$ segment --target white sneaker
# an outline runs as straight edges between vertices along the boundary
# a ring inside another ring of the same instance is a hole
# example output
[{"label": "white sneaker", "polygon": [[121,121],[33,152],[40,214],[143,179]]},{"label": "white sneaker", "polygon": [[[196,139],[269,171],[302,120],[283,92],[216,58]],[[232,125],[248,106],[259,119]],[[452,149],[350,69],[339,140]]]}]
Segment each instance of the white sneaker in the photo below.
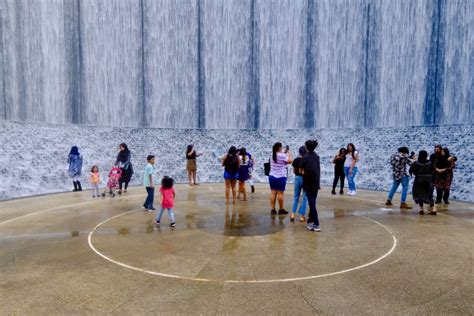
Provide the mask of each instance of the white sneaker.
[{"label": "white sneaker", "polygon": [[350,195],[352,195],[352,192],[354,191],[350,190],[345,194]]},{"label": "white sneaker", "polygon": [[351,192],[353,193],[351,195],[353,196],[357,194],[355,190]]}]

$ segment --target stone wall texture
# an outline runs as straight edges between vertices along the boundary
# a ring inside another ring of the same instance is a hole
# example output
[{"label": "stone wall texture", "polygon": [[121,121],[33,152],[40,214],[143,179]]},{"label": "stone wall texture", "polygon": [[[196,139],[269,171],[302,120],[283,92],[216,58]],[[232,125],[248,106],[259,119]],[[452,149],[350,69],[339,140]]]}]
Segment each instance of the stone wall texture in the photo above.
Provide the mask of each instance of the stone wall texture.
[{"label": "stone wall texture", "polygon": [[0,121],[0,142],[2,146],[0,153],[0,199],[5,199],[72,190],[72,183],[67,173],[67,156],[71,146],[78,145],[84,158],[84,164],[82,177],[83,187],[88,188],[87,179],[91,165],[98,165],[104,182],[108,172],[115,160],[119,143],[123,142],[127,143],[132,152],[132,160],[135,171],[132,181],[132,185],[141,185],[144,165],[148,154],[155,154],[157,158],[157,180],[165,175],[171,176],[179,183],[186,183],[185,158],[186,145],[193,143],[198,151],[204,154],[198,158],[198,181],[203,182],[223,182],[220,160],[231,145],[246,147],[256,158],[256,180],[265,183],[267,179],[263,173],[263,163],[269,159],[273,142],[279,141],[290,146],[294,153],[308,138],[316,138],[319,143],[317,151],[321,157],[322,183],[329,186],[332,182],[334,169],[331,160],[340,147],[344,147],[350,142],[355,144],[360,153],[359,173],[355,181],[359,188],[388,191],[391,183],[391,168],[388,158],[401,146],[408,146],[411,151],[417,152],[422,149],[432,152],[435,144],[439,143],[449,148],[452,154],[458,157],[452,189],[452,199],[474,202],[473,177],[474,163],[473,137],[474,133],[472,125],[387,128],[299,130],[205,130],[183,129],[150,129],[107,127],[93,127],[78,125],[55,125],[35,123]]}]

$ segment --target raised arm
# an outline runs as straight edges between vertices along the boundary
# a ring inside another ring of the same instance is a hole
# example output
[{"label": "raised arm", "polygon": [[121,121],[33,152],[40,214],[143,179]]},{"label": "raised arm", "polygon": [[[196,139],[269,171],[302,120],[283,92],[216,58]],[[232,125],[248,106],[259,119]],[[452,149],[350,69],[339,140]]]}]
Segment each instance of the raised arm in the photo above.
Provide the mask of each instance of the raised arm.
[{"label": "raised arm", "polygon": [[224,166],[225,166],[225,162],[227,157],[227,155],[224,155],[222,159],[222,161],[221,165]]},{"label": "raised arm", "polygon": [[287,156],[288,157],[287,160],[287,164],[291,164],[293,161],[293,157],[291,151],[288,151]]}]

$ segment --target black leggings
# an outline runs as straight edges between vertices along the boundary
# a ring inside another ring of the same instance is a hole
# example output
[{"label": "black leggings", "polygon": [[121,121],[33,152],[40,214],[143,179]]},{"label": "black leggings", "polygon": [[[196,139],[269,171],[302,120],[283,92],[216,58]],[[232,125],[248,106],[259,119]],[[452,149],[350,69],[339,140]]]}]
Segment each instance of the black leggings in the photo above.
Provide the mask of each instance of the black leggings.
[{"label": "black leggings", "polygon": [[450,190],[449,189],[437,188],[436,189],[437,194],[436,198],[436,202],[439,203],[440,203],[443,198],[443,201],[447,202],[450,194]]},{"label": "black leggings", "polygon": [[130,182],[133,172],[131,168],[127,170],[122,168],[122,175],[119,180],[119,189],[122,190],[123,183],[124,185],[125,183],[124,189],[127,190],[129,182]]},{"label": "black leggings", "polygon": [[344,188],[345,173],[343,171],[341,172],[335,172],[335,176],[333,182],[333,189],[334,191],[337,185],[338,181],[340,181],[340,187],[342,191]]},{"label": "black leggings", "polygon": [[125,180],[121,177],[119,180],[119,189],[122,190],[123,183],[124,185],[124,189],[127,190],[129,182],[128,178],[127,180]]}]

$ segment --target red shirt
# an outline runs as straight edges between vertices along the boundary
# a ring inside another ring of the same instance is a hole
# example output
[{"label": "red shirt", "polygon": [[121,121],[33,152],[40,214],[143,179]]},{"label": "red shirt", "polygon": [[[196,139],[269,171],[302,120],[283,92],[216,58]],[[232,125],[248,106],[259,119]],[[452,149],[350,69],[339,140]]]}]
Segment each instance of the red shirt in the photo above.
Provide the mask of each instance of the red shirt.
[{"label": "red shirt", "polygon": [[174,192],[175,194],[174,188],[164,189],[166,188],[160,187],[159,191],[162,195],[163,199],[162,200],[162,207],[165,208],[173,208],[174,206]]}]

